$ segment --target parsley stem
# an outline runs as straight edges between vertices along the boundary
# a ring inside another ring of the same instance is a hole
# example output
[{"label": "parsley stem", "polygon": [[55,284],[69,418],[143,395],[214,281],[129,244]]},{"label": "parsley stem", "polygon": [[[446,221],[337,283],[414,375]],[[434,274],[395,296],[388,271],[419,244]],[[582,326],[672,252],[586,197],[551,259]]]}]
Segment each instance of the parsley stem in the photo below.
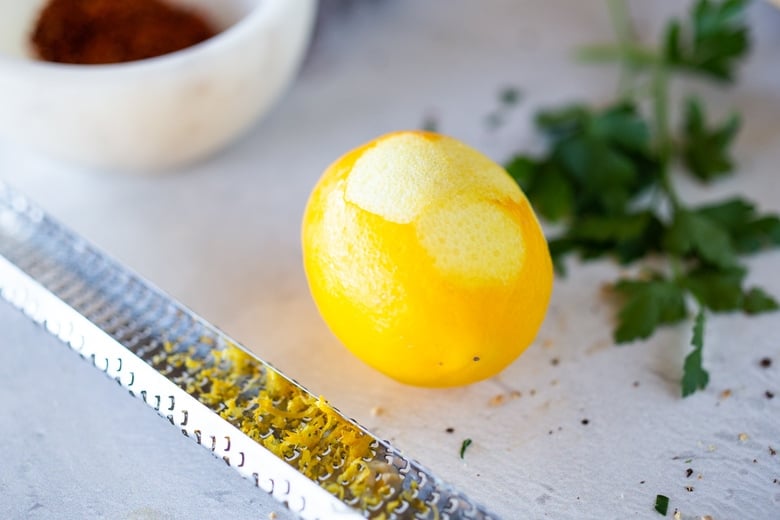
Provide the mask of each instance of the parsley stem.
[{"label": "parsley stem", "polygon": [[679,283],[682,279],[684,275],[684,272],[682,263],[682,259],[677,255],[669,254],[669,264],[672,271],[672,275],[674,280]]},{"label": "parsley stem", "polygon": [[[612,51],[620,60],[619,96],[624,99],[632,98],[633,82],[636,76],[635,71],[639,63],[645,66],[651,66],[651,89],[652,107],[655,125],[656,141],[659,159],[659,169],[660,185],[675,212],[681,205],[670,178],[670,168],[672,147],[668,118],[669,107],[668,96],[669,73],[667,64],[663,55],[650,52],[637,46],[629,12],[625,0],[606,0],[611,21],[617,40],[617,44]],[[591,57],[605,57],[610,49],[591,49]]]},{"label": "parsley stem", "polygon": [[668,117],[669,108],[668,95],[669,78],[667,65],[663,59],[659,59],[653,70],[652,83],[652,106],[655,126],[656,140],[659,162],[659,177],[661,186],[668,198],[674,212],[680,209],[681,204],[671,181],[670,176],[670,168],[672,147]]},{"label": "parsley stem", "polygon": [[606,0],[612,25],[619,44],[618,48],[620,55],[620,74],[618,86],[618,95],[625,99],[630,97],[632,86],[633,75],[631,65],[632,61],[630,53],[634,46],[634,32],[631,24],[629,11],[624,0]]},{"label": "parsley stem", "polygon": [[634,79],[635,69],[644,69],[655,65],[658,61],[658,56],[654,51],[645,47],[630,42],[625,44],[597,44],[584,46],[578,49],[576,56],[579,60],[592,63],[608,63],[617,62],[624,66],[624,71],[632,76],[630,79]]},{"label": "parsley stem", "polygon": [[659,61],[653,70],[652,95],[654,119],[657,143],[659,154],[662,164],[664,170],[668,169],[669,158],[670,154],[670,143],[668,123],[668,73],[664,61]]}]

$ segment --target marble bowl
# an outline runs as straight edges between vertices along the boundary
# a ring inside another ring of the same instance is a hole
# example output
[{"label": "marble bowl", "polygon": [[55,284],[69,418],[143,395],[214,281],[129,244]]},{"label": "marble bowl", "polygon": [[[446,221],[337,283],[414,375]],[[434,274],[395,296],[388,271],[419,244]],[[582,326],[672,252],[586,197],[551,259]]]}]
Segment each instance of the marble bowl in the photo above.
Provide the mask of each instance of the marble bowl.
[{"label": "marble bowl", "polygon": [[50,63],[34,59],[30,50],[29,35],[45,0],[0,0],[0,139],[70,162],[98,169],[137,172],[163,171],[191,163],[221,149],[250,128],[275,102],[294,77],[308,45],[316,13],[316,0],[176,0],[200,10],[221,32],[209,40],[183,50],[155,58],[110,65],[75,65]]}]

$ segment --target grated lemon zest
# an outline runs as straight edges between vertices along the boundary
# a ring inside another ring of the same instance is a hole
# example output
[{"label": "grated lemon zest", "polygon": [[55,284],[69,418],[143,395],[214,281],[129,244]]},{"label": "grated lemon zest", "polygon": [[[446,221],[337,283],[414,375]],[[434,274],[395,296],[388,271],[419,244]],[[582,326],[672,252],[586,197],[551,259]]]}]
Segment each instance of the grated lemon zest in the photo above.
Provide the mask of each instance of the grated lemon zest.
[{"label": "grated lemon zest", "polygon": [[[414,480],[404,487],[404,477],[393,465],[377,460],[374,440],[358,427],[342,418],[322,396],[314,397],[270,367],[257,360],[236,345],[230,343],[218,349],[213,339],[204,337],[199,342],[209,347],[207,355],[198,355],[194,347],[184,350],[174,342],[164,341],[162,352],[152,358],[153,363],[186,369],[185,373],[174,377],[174,381],[248,436],[316,482],[333,495],[362,509],[373,511],[372,518],[381,519],[395,518],[395,512],[404,504],[421,513],[432,511],[434,519],[439,519],[437,508],[426,505],[418,496],[418,483]],[[255,395],[247,395],[249,390],[261,388]]]}]

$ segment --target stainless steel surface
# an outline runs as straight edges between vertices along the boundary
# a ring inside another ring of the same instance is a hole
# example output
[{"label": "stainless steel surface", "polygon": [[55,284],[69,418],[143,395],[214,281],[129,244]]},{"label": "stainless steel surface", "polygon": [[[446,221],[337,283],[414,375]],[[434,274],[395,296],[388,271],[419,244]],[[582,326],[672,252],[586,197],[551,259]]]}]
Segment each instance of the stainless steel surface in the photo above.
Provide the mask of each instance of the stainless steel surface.
[{"label": "stainless steel surface", "polygon": [[223,333],[46,216],[41,210],[0,182],[0,295],[152,408],[184,433],[303,518],[468,518],[483,519],[491,517],[485,510],[350,420],[227,337]]}]

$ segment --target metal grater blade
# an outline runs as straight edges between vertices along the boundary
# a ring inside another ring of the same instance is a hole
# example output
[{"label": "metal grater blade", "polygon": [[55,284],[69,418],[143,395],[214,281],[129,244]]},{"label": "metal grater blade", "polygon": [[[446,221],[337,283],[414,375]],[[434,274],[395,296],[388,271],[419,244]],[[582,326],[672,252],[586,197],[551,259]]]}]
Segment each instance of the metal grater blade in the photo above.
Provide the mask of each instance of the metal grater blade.
[{"label": "metal grater blade", "polygon": [[348,418],[257,357],[203,319],[47,216],[44,212],[0,181],[0,295],[150,406],[185,435],[206,448],[304,519],[490,519],[496,517]]}]

